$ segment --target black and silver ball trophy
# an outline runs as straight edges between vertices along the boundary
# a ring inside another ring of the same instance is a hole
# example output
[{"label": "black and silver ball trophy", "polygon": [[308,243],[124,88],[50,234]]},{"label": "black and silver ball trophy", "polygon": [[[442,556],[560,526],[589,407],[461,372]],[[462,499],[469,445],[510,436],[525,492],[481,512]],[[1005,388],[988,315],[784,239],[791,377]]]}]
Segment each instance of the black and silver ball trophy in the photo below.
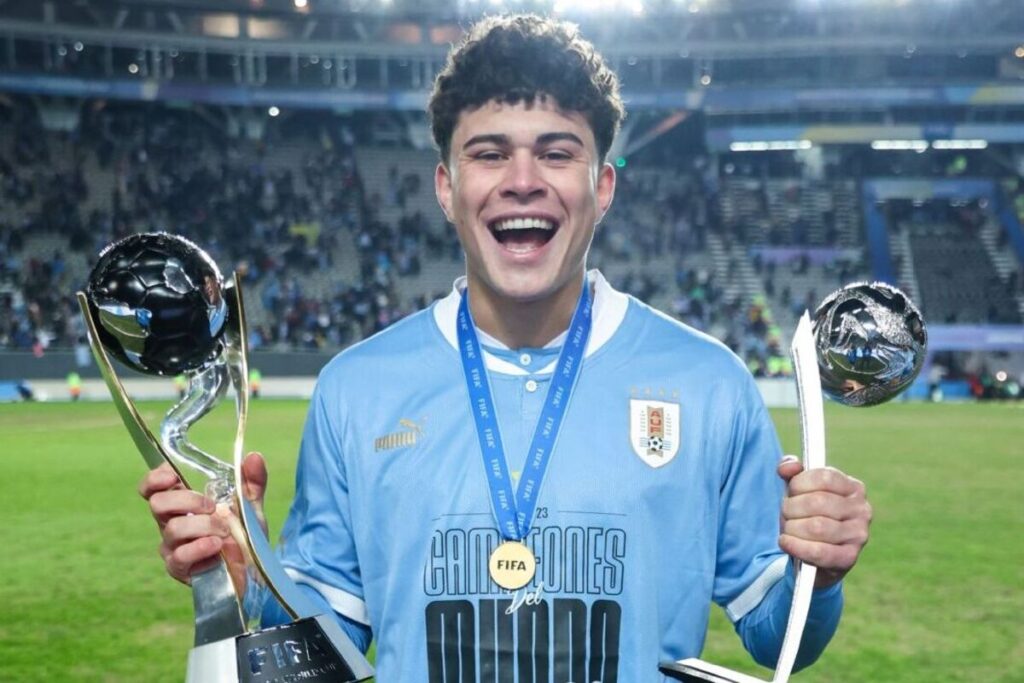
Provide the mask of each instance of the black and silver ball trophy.
[{"label": "black and silver ball trophy", "polygon": [[831,294],[819,306],[815,314],[814,327],[822,389],[832,399],[844,405],[858,407],[874,406],[892,399],[909,386],[918,375],[926,356],[927,334],[923,318],[913,302],[900,290],[888,284],[877,282],[851,284]]},{"label": "black and silver ball trophy", "polygon": [[[803,462],[805,470],[825,466],[825,440],[823,392],[835,401],[848,406],[872,406],[894,398],[912,383],[920,371],[926,354],[927,336],[922,315],[905,294],[893,286],[878,282],[850,284],[825,298],[815,311],[813,323],[807,311],[800,319],[791,344],[801,418]],[[792,672],[808,615],[817,568],[794,559],[795,585],[785,635],[771,683],[787,683]],[[695,683],[765,683],[762,679],[694,658],[660,664],[660,671],[673,679]]]},{"label": "black and silver ball trophy", "polygon": [[[181,469],[186,466],[206,479],[205,493],[229,510],[233,537],[245,558],[245,576],[232,575],[223,557],[210,568],[191,577],[195,615],[195,642],[188,660],[186,683],[255,683],[259,681],[351,682],[368,680],[374,672],[365,658],[332,618],[317,607],[286,574],[271,547],[253,505],[244,497],[241,464],[249,397],[245,318],[239,279],[225,284],[215,263],[202,249],[185,239],[165,233],[132,234],[102,250],[85,291],[77,294],[94,356],[116,406],[138,450],[151,469],[168,462],[185,486],[189,485]],[[115,372],[109,356],[143,374],[169,376],[184,374],[188,382],[184,397],[165,414],[157,438],[146,425]],[[225,396],[230,383],[236,394],[237,427],[233,447],[233,463],[225,462],[190,443],[187,431]],[[260,610],[269,591],[294,621],[259,631]]]}]

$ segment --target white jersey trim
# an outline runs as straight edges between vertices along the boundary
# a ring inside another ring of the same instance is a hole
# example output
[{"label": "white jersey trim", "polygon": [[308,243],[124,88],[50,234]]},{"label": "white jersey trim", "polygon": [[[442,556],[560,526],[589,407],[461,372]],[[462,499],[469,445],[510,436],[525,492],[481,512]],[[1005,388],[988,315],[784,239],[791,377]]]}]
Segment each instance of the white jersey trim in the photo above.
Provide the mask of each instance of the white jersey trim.
[{"label": "white jersey trim", "polygon": [[[588,280],[594,288],[593,325],[584,356],[589,357],[606,343],[618,329],[625,317],[630,302],[626,295],[613,289],[606,279],[597,269],[588,271]],[[467,279],[463,275],[454,282],[452,292],[435,304],[433,311],[435,322],[445,338],[454,349],[458,348],[456,323],[461,296],[466,286]],[[531,372],[510,362],[497,357],[485,350],[484,356],[487,370],[510,375],[551,374],[554,370],[557,360],[553,361],[537,372]],[[553,341],[565,337],[563,333]]]},{"label": "white jersey trim", "polygon": [[782,556],[773,561],[741,594],[726,606],[725,610],[728,617],[735,623],[756,607],[763,599],[768,592],[776,583],[784,578],[789,561],[789,556]]},{"label": "white jersey trim", "polygon": [[297,583],[307,585],[319,592],[333,609],[344,616],[363,625],[370,626],[368,612],[365,602],[361,599],[347,592],[308,576],[294,569],[286,567],[284,572]]}]

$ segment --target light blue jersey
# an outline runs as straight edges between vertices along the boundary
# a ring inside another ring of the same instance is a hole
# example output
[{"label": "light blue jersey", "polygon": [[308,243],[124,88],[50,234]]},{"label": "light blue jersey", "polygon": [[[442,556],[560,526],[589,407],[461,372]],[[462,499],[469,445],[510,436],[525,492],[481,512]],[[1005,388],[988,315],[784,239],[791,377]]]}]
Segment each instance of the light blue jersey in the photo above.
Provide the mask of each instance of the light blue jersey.
[{"label": "light blue jersey", "polygon": [[[314,395],[300,453],[296,497],[282,535],[282,559],[293,579],[316,590],[341,616],[372,628],[377,645],[378,680],[393,683],[502,681],[560,683],[661,681],[658,662],[700,655],[712,601],[723,606],[754,655],[770,662],[780,645],[793,582],[785,578],[789,561],[777,545],[783,485],[775,470],[781,455],[775,431],[751,376],[736,357],[721,344],[616,291],[596,271],[588,275],[594,288],[594,321],[582,371],[540,492],[536,517],[526,543],[538,560],[533,583],[512,593],[496,587],[488,575],[488,557],[500,541],[456,342],[457,292],[339,355],[322,372]],[[512,479],[521,471],[561,342],[543,349],[507,349],[480,335]],[[831,636],[841,608],[841,591],[836,587],[816,596],[802,660],[812,660]]]}]

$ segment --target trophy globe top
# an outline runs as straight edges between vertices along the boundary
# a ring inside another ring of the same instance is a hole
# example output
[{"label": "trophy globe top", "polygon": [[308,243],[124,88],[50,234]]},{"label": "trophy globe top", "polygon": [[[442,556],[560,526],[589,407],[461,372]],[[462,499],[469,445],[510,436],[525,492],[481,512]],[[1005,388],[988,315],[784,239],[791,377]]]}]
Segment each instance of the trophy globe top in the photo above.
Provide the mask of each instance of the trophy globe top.
[{"label": "trophy globe top", "polygon": [[908,387],[918,375],[925,359],[927,343],[926,327],[920,312],[907,295],[897,288],[881,282],[871,283],[862,282],[848,285],[826,297],[818,307],[812,319],[822,387],[827,396],[844,405],[861,407],[876,405],[892,399]]},{"label": "trophy globe top", "polygon": [[97,326],[99,341],[109,353],[126,365],[144,374],[170,376],[197,370],[218,357],[222,350],[228,312],[224,294],[224,280],[215,263],[205,251],[187,239],[166,233],[142,233],[126,237],[104,249],[89,276],[86,297]]}]

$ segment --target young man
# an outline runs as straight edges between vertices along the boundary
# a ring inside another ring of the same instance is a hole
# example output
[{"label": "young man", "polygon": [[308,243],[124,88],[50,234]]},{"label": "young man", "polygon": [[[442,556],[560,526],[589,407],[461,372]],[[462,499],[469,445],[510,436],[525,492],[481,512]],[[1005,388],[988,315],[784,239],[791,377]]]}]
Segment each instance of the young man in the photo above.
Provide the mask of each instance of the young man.
[{"label": "young man", "polygon": [[[798,462],[782,459],[775,432],[749,372],[723,345],[612,289],[599,273],[584,268],[595,227],[612,204],[616,174],[604,160],[623,113],[615,76],[572,26],[530,16],[485,19],[470,31],[437,80],[429,109],[441,159],[435,174],[436,194],[466,253],[467,273],[448,297],[339,355],[322,372],[315,392],[300,452],[294,505],[283,530],[280,552],[290,575],[335,614],[351,636],[364,647],[376,637],[379,681],[655,681],[658,662],[700,655],[712,601],[723,606],[755,660],[772,667],[781,644],[792,593],[791,556],[819,566],[819,579],[798,667],[817,658],[839,622],[842,580],[866,542],[870,512],[861,483],[835,470],[802,472]],[[181,581],[220,550],[228,534],[201,495],[175,489],[173,473],[156,469],[141,486],[163,531],[162,552],[169,572]],[[258,456],[245,463],[259,497],[266,477]]]}]

